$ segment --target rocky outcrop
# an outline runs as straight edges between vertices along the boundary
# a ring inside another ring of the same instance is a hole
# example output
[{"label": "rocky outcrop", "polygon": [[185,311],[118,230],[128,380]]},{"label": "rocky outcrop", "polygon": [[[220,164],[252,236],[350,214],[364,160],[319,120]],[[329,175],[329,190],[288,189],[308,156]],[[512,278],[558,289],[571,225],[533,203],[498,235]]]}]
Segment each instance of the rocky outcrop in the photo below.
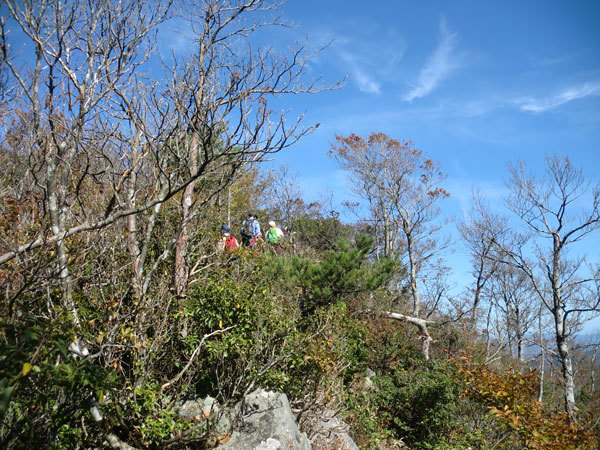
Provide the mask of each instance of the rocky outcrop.
[{"label": "rocky outcrop", "polygon": [[300,432],[285,394],[271,392],[260,389],[248,395],[234,407],[235,428],[229,441],[217,448],[225,450],[311,450],[311,445],[305,433]]},{"label": "rocky outcrop", "polygon": [[221,444],[217,448],[223,450],[312,450],[307,434],[300,432],[286,395],[258,389],[246,396],[232,408],[226,408],[218,404],[215,399],[208,397],[204,399],[187,401],[179,408],[179,416],[184,419],[196,422],[209,421],[211,425],[211,437],[215,444]]},{"label": "rocky outcrop", "polygon": [[312,450],[359,450],[355,443],[348,433],[348,425],[341,420],[332,413],[321,418],[317,423],[312,426]]}]

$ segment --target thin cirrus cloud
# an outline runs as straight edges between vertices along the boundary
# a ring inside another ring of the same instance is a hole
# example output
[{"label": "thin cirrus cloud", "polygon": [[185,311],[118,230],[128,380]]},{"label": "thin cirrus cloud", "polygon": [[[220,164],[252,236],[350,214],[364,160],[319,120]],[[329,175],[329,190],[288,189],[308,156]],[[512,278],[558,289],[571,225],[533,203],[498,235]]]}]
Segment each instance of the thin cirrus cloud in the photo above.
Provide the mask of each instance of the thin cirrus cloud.
[{"label": "thin cirrus cloud", "polygon": [[378,82],[372,77],[358,68],[357,66],[354,70],[354,77],[358,85],[359,89],[363,92],[377,94],[381,94],[381,83]]},{"label": "thin cirrus cloud", "polygon": [[381,94],[381,83],[375,79],[375,77],[362,68],[357,57],[350,53],[342,50],[338,51],[340,56],[350,68],[351,72],[351,77],[357,84],[360,91],[366,93],[377,94]]},{"label": "thin cirrus cloud", "polygon": [[580,86],[572,87],[558,94],[548,98],[535,99],[533,98],[518,99],[515,101],[519,106],[521,110],[539,113],[559,106],[569,102],[575,100],[590,96],[596,96],[600,95],[600,82],[593,83],[586,83]]},{"label": "thin cirrus cloud", "polygon": [[411,102],[416,98],[424,97],[436,88],[440,82],[448,76],[459,64],[458,57],[455,53],[457,34],[449,31],[445,20],[442,18],[440,24],[441,40],[438,46],[426,64],[422,69],[416,86],[402,98],[406,101]]}]

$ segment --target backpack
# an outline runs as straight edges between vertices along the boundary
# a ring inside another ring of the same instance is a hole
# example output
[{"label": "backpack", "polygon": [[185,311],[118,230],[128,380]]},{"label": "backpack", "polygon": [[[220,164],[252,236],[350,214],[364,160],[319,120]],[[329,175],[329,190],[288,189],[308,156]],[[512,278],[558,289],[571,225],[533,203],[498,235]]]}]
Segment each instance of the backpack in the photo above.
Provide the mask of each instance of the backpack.
[{"label": "backpack", "polygon": [[280,238],[277,232],[276,228],[273,227],[268,230],[267,235],[267,242],[273,244],[279,244],[280,242]]},{"label": "backpack", "polygon": [[237,250],[239,246],[235,237],[231,235],[230,235],[226,237],[225,246],[225,251],[229,250],[233,251]]},{"label": "backpack", "polygon": [[242,238],[247,241],[250,241],[254,236],[254,220],[256,219],[247,219],[243,224],[241,230]]}]

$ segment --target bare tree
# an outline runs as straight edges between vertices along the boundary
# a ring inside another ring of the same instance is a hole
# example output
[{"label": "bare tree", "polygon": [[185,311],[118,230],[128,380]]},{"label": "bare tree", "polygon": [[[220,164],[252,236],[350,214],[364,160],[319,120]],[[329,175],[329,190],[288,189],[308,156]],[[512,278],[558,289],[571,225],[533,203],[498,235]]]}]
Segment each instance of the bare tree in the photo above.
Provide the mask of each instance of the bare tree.
[{"label": "bare tree", "polygon": [[352,190],[362,198],[368,201],[372,218],[377,232],[381,231],[383,238],[382,252],[386,256],[406,256],[409,272],[413,315],[419,316],[421,306],[418,287],[418,273],[426,261],[433,256],[436,242],[430,239],[439,229],[440,225],[434,222],[438,215],[437,203],[449,195],[440,185],[445,176],[439,171],[438,163],[426,157],[408,141],[403,142],[390,138],[382,133],[372,133],[366,140],[353,134],[348,137],[336,136],[337,145],[333,145],[330,153],[341,167],[353,174]]},{"label": "bare tree", "polygon": [[[32,292],[29,309],[49,325],[62,311],[66,312],[72,354],[100,364],[118,366],[119,360],[142,361],[179,330],[168,317],[174,294],[183,299],[189,284],[190,268],[196,261],[189,256],[190,240],[204,208],[231,184],[237,172],[288,146],[312,130],[286,111],[274,112],[271,99],[287,94],[314,93],[331,87],[304,75],[307,60],[318,50],[299,42],[284,55],[273,49],[253,45],[252,34],[264,27],[283,25],[274,13],[279,3],[256,0],[207,1],[175,0],[7,1],[3,11],[8,16],[0,22],[0,83],[10,108],[2,110],[0,158],[12,172],[0,176],[1,212],[11,219],[0,222],[0,279],[4,301],[1,306],[14,321],[25,314],[13,306]],[[190,43],[190,52],[159,55],[158,35],[171,26],[178,26]],[[98,309],[100,319],[88,321],[85,310]],[[18,34],[23,39],[21,48],[8,40]],[[148,370],[137,375],[136,383],[148,376]],[[20,33],[4,32],[6,26],[20,29]]]},{"label": "bare tree", "polygon": [[496,248],[493,242],[506,233],[507,229],[506,222],[501,216],[493,214],[485,203],[480,193],[474,191],[473,198],[473,210],[469,217],[458,224],[458,229],[465,244],[470,253],[472,260],[472,273],[474,278],[472,308],[473,327],[477,327],[478,310],[485,287],[497,269],[497,259],[494,255]]},{"label": "bare tree", "polygon": [[[252,34],[264,27],[282,25],[279,19],[270,17],[279,5],[258,0],[224,2],[215,0],[207,2],[199,1],[183,5],[181,12],[184,18],[189,21],[191,30],[192,53],[189,59],[179,64],[173,64],[170,77],[174,86],[178,86],[174,106],[181,118],[181,129],[190,135],[189,145],[185,145],[190,179],[203,173],[217,160],[231,168],[229,176],[224,177],[221,186],[228,183],[236,169],[247,163],[261,161],[264,157],[296,142],[299,137],[311,131],[299,129],[299,121],[286,122],[285,112],[275,113],[269,106],[270,98],[283,94],[314,93],[325,87],[314,80],[304,84],[301,79],[307,61],[314,52],[299,44],[290,50],[289,56],[280,55],[274,49],[247,45]],[[198,196],[193,185],[188,184],[181,199],[183,227],[177,241],[175,255],[175,291],[178,296],[184,295],[187,280],[186,247],[188,225],[200,199],[206,199],[206,195]],[[252,19],[255,13],[260,13],[257,19]]]},{"label": "bare tree", "polygon": [[[382,133],[373,133],[365,139],[353,134],[347,137],[336,136],[337,144],[333,144],[330,154],[342,168],[347,170],[353,175],[351,186],[353,191],[368,202],[376,236],[382,236],[381,252],[386,256],[405,258],[408,267],[410,296],[412,304],[412,315],[416,318],[420,318],[422,301],[419,294],[419,274],[438,252],[441,242],[436,234],[441,226],[436,220],[438,216],[438,203],[449,195],[440,185],[444,178],[437,162],[428,158],[409,141],[400,141],[393,139]],[[419,327],[426,327],[426,322],[419,322]],[[426,339],[428,349],[429,339]]]},{"label": "bare tree", "polygon": [[494,301],[501,319],[504,323],[503,331],[508,340],[509,350],[522,364],[525,360],[524,350],[530,340],[532,327],[538,320],[539,310],[529,278],[517,268],[510,266],[504,265],[499,268],[492,281],[497,285],[493,290],[494,296]]},{"label": "bare tree", "polygon": [[[107,0],[93,3],[29,2],[6,2],[12,19],[17,22],[34,47],[33,67],[21,67],[9,58],[6,63],[16,84],[20,87],[22,110],[33,138],[27,150],[35,162],[28,173],[44,196],[51,235],[41,234],[0,254],[0,265],[39,247],[56,246],[60,277],[68,287],[68,256],[63,243],[71,236],[111,225],[128,216],[128,239],[136,289],[140,295],[145,281],[140,278],[154,217],[167,200],[180,195],[181,212],[180,229],[171,247],[165,249],[163,260],[175,249],[175,293],[184,295],[189,263],[185,261],[188,229],[199,208],[228,185],[237,169],[290,145],[313,128],[301,128],[300,120],[286,121],[284,112],[276,113],[269,108],[269,98],[273,95],[316,92],[326,87],[317,80],[302,83],[305,63],[315,51],[300,44],[285,57],[272,49],[249,47],[249,35],[262,27],[280,25],[279,20],[268,15],[278,5],[256,0],[239,1],[182,2],[176,11],[170,1],[148,3],[138,0],[116,3]],[[152,82],[146,75],[157,59],[151,39],[160,24],[174,17],[185,18],[189,25],[189,38],[194,51],[183,59],[175,56],[165,64],[166,78]],[[105,192],[92,207],[83,200],[83,188],[94,184]],[[140,234],[135,216],[150,210],[145,233]],[[65,303],[69,303],[69,288],[65,288]]]},{"label": "bare tree", "polygon": [[592,186],[580,168],[573,166],[567,157],[555,155],[546,159],[546,177],[539,179],[528,173],[523,162],[510,167],[511,177],[507,183],[511,193],[507,206],[523,223],[528,233],[529,240],[518,245],[512,245],[498,241],[496,243],[504,254],[507,262],[522,271],[529,279],[538,298],[551,314],[553,318],[557,355],[560,362],[564,386],[565,409],[571,419],[575,421],[575,379],[571,351],[571,342],[578,327],[587,314],[597,312],[600,302],[596,289],[600,273],[597,269],[588,267],[583,256],[573,256],[576,250],[584,253],[585,247],[576,247],[600,227],[600,188],[598,184]]},{"label": "bare tree", "polygon": [[54,246],[56,254],[56,273],[61,286],[63,306],[69,311],[75,323],[80,323],[77,309],[73,301],[67,239],[77,233],[103,227],[132,212],[120,207],[103,215],[100,204],[87,205],[83,198],[94,186],[107,185],[115,174],[114,157],[117,153],[109,110],[115,100],[114,93],[130,83],[132,74],[147,59],[147,50],[144,46],[154,28],[165,18],[170,6],[169,2],[160,2],[152,6],[136,1],[115,3],[107,1],[81,5],[76,2],[34,1],[5,2],[12,20],[17,23],[33,47],[32,64],[21,67],[10,56],[5,60],[21,97],[15,102],[21,122],[26,123],[29,139],[24,152],[28,159],[27,178],[31,180],[35,191],[44,194],[44,220],[49,228],[41,227],[37,236],[0,256],[0,265],[25,252],[47,245]]},{"label": "bare tree", "polygon": [[268,175],[271,181],[263,192],[262,199],[265,207],[269,210],[274,212],[279,219],[281,219],[283,224],[290,226],[294,218],[298,217],[302,209],[303,203],[302,197],[303,193],[298,181],[299,173],[293,173],[288,166],[282,165],[278,169],[271,171]]}]

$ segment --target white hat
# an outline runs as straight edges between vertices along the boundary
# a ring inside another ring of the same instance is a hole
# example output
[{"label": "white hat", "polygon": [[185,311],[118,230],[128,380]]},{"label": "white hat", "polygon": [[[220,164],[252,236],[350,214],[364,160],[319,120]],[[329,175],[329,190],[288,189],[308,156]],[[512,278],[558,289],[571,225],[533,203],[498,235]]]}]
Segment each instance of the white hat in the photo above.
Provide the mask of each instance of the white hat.
[{"label": "white hat", "polygon": [[269,226],[274,227],[276,226],[276,223],[275,222],[271,220],[269,223]]}]

